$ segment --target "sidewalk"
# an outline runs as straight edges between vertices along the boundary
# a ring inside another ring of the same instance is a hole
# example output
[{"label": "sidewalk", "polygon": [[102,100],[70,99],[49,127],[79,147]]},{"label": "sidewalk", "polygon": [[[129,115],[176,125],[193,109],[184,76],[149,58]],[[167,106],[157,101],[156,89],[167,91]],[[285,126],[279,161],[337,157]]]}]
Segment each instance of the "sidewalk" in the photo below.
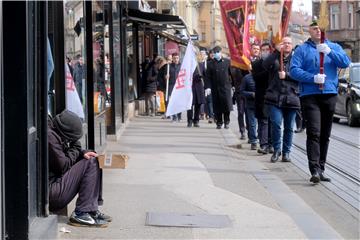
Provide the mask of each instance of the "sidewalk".
[{"label": "sidewalk", "polygon": [[[105,201],[102,211],[111,215],[113,219],[108,228],[102,229],[80,228],[70,226],[66,224],[67,219],[59,218],[59,229],[65,227],[70,233],[59,233],[59,239],[225,239],[254,238],[272,239],[328,238],[341,238],[331,227],[277,177],[273,175],[259,159],[265,158],[248,149],[249,144],[244,144],[242,149],[235,148],[241,142],[230,129],[215,130],[215,125],[202,121],[199,128],[187,128],[184,120],[180,123],[172,123],[159,117],[135,117],[127,126],[119,142],[109,142],[107,148],[107,153],[114,152],[126,153],[130,157],[127,169],[104,169],[103,194]],[[145,226],[146,212],[168,213],[228,215],[232,222],[232,226],[227,228],[190,228]],[[69,207],[69,215],[74,208],[74,201]]]}]

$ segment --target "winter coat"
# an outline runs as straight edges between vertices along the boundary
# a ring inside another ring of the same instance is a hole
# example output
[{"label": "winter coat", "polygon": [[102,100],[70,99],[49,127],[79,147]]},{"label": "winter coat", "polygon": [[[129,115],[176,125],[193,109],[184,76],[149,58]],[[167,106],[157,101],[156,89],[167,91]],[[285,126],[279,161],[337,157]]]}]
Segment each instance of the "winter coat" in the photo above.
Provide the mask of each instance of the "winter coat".
[{"label": "winter coat", "polygon": [[254,97],[255,91],[255,83],[252,74],[249,73],[244,77],[242,82],[240,86],[240,94],[245,97],[246,101],[245,106],[250,109],[255,109],[255,95]]},{"label": "winter coat", "polygon": [[156,66],[157,65],[152,65],[149,69],[147,73],[147,78],[145,90],[146,93],[155,93],[157,89],[157,80],[158,70]]},{"label": "winter coat", "polygon": [[230,71],[230,60],[222,58],[220,61],[214,60],[208,62],[206,73],[205,89],[210,88],[212,96],[214,112],[219,113],[229,112],[233,110],[232,97],[231,89],[232,85]]},{"label": "winter coat", "polygon": [[319,90],[319,85],[314,83],[314,75],[319,74],[320,59],[320,55],[316,48],[316,44],[310,39],[303,44],[297,47],[291,60],[290,73],[291,77],[300,83],[300,90],[301,88],[300,96],[316,94],[337,94],[338,82],[338,68],[345,68],[349,66],[350,60],[340,45],[327,40],[324,41],[332,51],[324,57],[324,73],[326,76],[323,90]]},{"label": "winter coat", "polygon": [[268,82],[269,74],[264,68],[262,65],[263,63],[263,59],[259,59],[259,60],[253,62],[252,65],[252,74],[255,84],[255,114],[256,118],[260,119],[263,118],[268,118],[269,116],[267,108],[264,97],[266,92],[266,90],[268,87]]},{"label": "winter coat", "polygon": [[176,79],[177,77],[181,67],[181,63],[177,64],[173,63],[170,64],[169,75],[169,94],[167,95],[171,96],[171,94],[176,82]]},{"label": "winter coat", "polygon": [[193,74],[192,93],[193,91],[193,105],[198,104],[205,104],[206,100],[205,102],[204,85],[204,80],[206,73],[205,68],[205,64],[203,63],[199,63],[199,68],[200,69],[196,68]]},{"label": "winter coat", "polygon": [[166,80],[167,68],[168,64],[163,65],[158,71],[157,80],[157,90],[161,91],[165,93],[166,89]]},{"label": "winter coat", "polygon": [[62,177],[75,163],[82,159],[83,155],[86,152],[82,150],[81,145],[79,141],[71,142],[67,142],[63,141],[59,134],[56,132],[55,128],[49,127],[48,130],[48,151],[49,157],[48,155],[49,163],[49,179],[50,183],[54,182],[58,178]]},{"label": "winter coat", "polygon": [[286,57],[284,56],[283,62],[286,75],[285,79],[281,80],[278,73],[280,70],[280,52],[276,51],[273,53],[263,61],[263,66],[269,73],[269,82],[268,87],[266,91],[265,98],[265,103],[276,106],[282,108],[287,108],[300,109],[299,89],[298,82],[292,79],[289,74],[290,63],[292,54],[291,53]]}]

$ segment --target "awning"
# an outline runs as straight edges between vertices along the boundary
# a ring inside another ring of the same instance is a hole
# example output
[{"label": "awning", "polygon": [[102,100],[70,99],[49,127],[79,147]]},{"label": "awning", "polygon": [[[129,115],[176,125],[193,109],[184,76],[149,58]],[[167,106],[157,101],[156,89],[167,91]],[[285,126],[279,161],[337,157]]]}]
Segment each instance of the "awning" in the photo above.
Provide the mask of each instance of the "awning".
[{"label": "awning", "polygon": [[186,26],[183,20],[178,16],[165,14],[153,13],[143,12],[139,10],[132,9],[128,9],[128,16],[129,20],[136,21],[143,24],[144,27],[148,27],[153,29],[156,30],[166,29],[170,28],[173,29],[182,28],[186,28]]}]

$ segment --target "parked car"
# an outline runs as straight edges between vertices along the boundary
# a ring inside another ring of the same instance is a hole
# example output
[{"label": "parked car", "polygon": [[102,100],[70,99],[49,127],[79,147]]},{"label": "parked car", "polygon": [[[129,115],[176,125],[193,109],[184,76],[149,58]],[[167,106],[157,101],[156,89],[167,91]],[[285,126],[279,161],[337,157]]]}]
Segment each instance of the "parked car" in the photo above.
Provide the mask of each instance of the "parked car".
[{"label": "parked car", "polygon": [[348,121],[348,126],[356,126],[360,125],[360,62],[358,63],[352,63],[349,67],[345,69],[341,69],[339,72],[339,78],[338,97],[335,111],[334,122],[339,122],[340,119],[346,117]]}]

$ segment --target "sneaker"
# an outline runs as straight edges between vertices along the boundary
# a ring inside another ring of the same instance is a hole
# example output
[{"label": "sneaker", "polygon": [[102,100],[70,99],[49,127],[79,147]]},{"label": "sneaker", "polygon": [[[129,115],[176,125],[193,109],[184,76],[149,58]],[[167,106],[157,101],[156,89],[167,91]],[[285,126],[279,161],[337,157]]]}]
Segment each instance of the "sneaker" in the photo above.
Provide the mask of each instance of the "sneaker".
[{"label": "sneaker", "polygon": [[282,156],[282,162],[291,162],[291,160],[289,154],[290,153],[283,153]]},{"label": "sneaker", "polygon": [[313,173],[310,179],[310,183],[311,182],[315,184],[319,183],[320,181],[320,177],[318,173],[314,173],[314,175]]},{"label": "sneaker", "polygon": [[213,119],[211,118],[209,118],[208,121],[209,124],[213,123]]},{"label": "sneaker", "polygon": [[88,213],[84,213],[78,214],[77,215],[75,211],[71,214],[69,221],[69,225],[81,227],[91,227],[104,228],[108,226],[108,222],[100,219],[95,219]]},{"label": "sneaker", "polygon": [[229,129],[229,124],[224,124],[224,128],[227,129]]},{"label": "sneaker", "polygon": [[201,127],[198,125],[200,124],[196,122],[196,123],[193,124],[194,127]]},{"label": "sneaker", "polygon": [[222,125],[217,125],[216,129],[221,129]]},{"label": "sneaker", "polygon": [[97,211],[91,212],[89,213],[92,218],[108,222],[111,222],[112,221],[112,217],[103,213],[98,210]]}]

